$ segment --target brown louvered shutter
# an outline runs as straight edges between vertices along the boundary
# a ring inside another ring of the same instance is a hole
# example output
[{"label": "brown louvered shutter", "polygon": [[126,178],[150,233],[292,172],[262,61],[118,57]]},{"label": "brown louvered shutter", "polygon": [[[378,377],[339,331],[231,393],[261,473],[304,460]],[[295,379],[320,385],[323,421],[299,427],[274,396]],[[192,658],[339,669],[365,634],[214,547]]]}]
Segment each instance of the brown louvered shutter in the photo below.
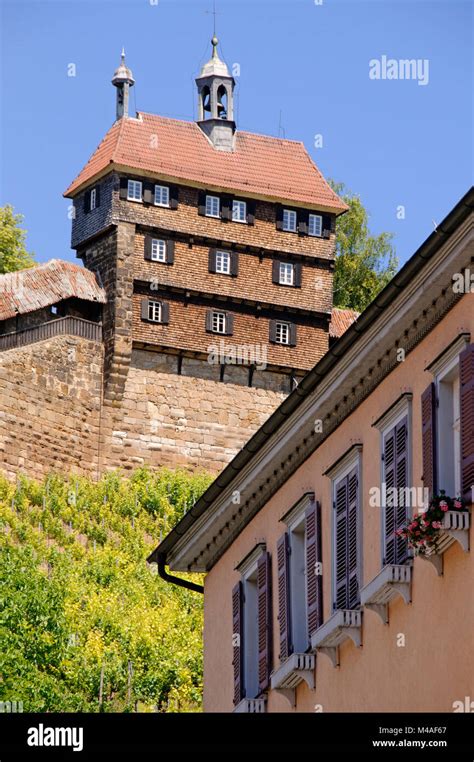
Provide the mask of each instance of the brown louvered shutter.
[{"label": "brown louvered shutter", "polygon": [[272,664],[271,654],[272,650],[272,627],[271,594],[271,568],[270,555],[266,550],[260,557],[257,564],[257,604],[258,608],[257,615],[258,639],[258,671],[259,693],[265,691],[269,685],[269,680]]},{"label": "brown louvered shutter", "polygon": [[203,191],[199,191],[198,196],[198,214],[202,216],[205,216],[206,210],[206,193]]},{"label": "brown louvered shutter", "polygon": [[169,322],[169,312],[170,314],[169,304],[166,302],[162,302],[161,305],[161,321],[159,321],[163,324],[168,324]]},{"label": "brown louvered shutter", "polygon": [[302,266],[299,262],[294,265],[294,286],[298,288],[300,288],[302,283]]},{"label": "brown louvered shutter", "polygon": [[226,313],[225,322],[225,334],[228,335],[233,335],[234,325],[234,317],[231,313]]},{"label": "brown louvered shutter", "polygon": [[323,215],[322,218],[322,237],[325,238],[329,238],[330,236],[332,224],[331,217],[330,215]]},{"label": "brown louvered shutter", "polygon": [[358,501],[359,497],[358,480],[358,470],[356,466],[348,476],[348,580],[348,606],[350,609],[357,606],[360,599],[359,595],[358,562]]},{"label": "brown louvered shutter", "polygon": [[178,209],[179,203],[179,190],[178,186],[174,185],[170,185],[169,190],[169,201],[170,209],[174,210]]},{"label": "brown louvered shutter", "polygon": [[306,512],[305,521],[306,547],[306,581],[307,603],[307,628],[309,641],[314,632],[323,623],[322,580],[322,549],[321,526],[321,507],[319,501],[312,500]]},{"label": "brown louvered shutter", "polygon": [[460,404],[461,476],[461,492],[467,503],[472,503],[472,493],[471,489],[474,484],[474,344],[470,344],[461,354],[459,359],[460,369]]},{"label": "brown louvered shutter", "polygon": [[209,250],[208,261],[208,268],[210,273],[216,273],[216,249],[214,248],[210,248]]},{"label": "brown louvered shutter", "polygon": [[280,653],[279,658],[282,663],[292,652],[290,616],[289,561],[289,541],[288,534],[286,533],[278,539],[277,548],[277,564],[278,586],[278,615],[280,639]]},{"label": "brown louvered shutter", "polygon": [[297,345],[297,325],[294,323],[290,323],[290,332],[289,345],[293,347]]},{"label": "brown louvered shutter", "polygon": [[[408,419],[405,417],[384,436],[384,471],[387,494],[384,516],[384,564],[401,564],[405,562],[408,556],[408,548],[406,539],[398,536],[395,532],[405,526],[407,517],[406,496],[405,490],[408,486]],[[397,500],[394,499],[393,489],[396,490]]]},{"label": "brown louvered shutter", "polygon": [[224,221],[231,221],[232,219],[233,205],[233,201],[232,197],[226,195],[222,195],[220,206],[221,208],[221,219]]},{"label": "brown louvered shutter", "polygon": [[243,640],[244,636],[243,629],[243,587],[240,580],[232,590],[232,606],[233,628],[232,634],[233,652],[234,692],[234,705],[238,704],[244,696],[243,671],[243,661],[244,645]]},{"label": "brown louvered shutter", "polygon": [[269,341],[275,343],[276,341],[276,320],[270,320],[269,323]]},{"label": "brown louvered shutter", "polygon": [[239,257],[237,252],[233,251],[230,255],[231,260],[230,265],[230,270],[231,276],[237,277],[238,273],[238,261]]},{"label": "brown louvered shutter", "polygon": [[175,241],[170,239],[166,241],[166,260],[167,264],[173,265],[174,261]]},{"label": "brown louvered shutter", "polygon": [[396,540],[395,532],[396,528],[395,503],[392,493],[396,483],[395,442],[395,436],[396,432],[394,426],[384,437],[384,450],[383,454],[384,462],[384,478],[387,492],[386,503],[384,507],[384,564],[396,564]]},{"label": "brown louvered shutter", "polygon": [[275,284],[279,284],[280,262],[276,260],[273,260],[272,265],[272,282]]},{"label": "brown louvered shutter", "polygon": [[283,229],[283,206],[278,204],[276,207],[276,229],[282,231]]},{"label": "brown louvered shutter", "polygon": [[155,185],[148,181],[144,181],[143,186],[143,202],[146,204],[154,204],[155,189]]},{"label": "brown louvered shutter", "polygon": [[90,212],[91,204],[90,205],[91,197],[91,191],[89,190],[84,193],[83,202],[83,208],[84,214],[86,214]]},{"label": "brown louvered shutter", "polygon": [[309,216],[309,212],[306,210],[300,210],[298,214],[298,234],[302,236],[308,235]]},{"label": "brown louvered shutter", "polygon": [[251,226],[255,224],[256,202],[252,200],[248,200],[250,201],[247,201],[247,224]]},{"label": "brown louvered shutter", "polygon": [[206,331],[208,332],[212,332],[212,321],[213,311],[210,309],[206,311]]},{"label": "brown louvered shutter", "polygon": [[146,235],[144,239],[144,256],[145,260],[151,260],[152,258],[152,237],[148,235]]},{"label": "brown louvered shutter", "polygon": [[334,609],[343,609],[347,608],[348,594],[348,544],[347,540],[348,530],[348,480],[346,476],[345,478],[336,483],[335,492],[335,539],[336,543],[335,562],[335,594]]},{"label": "brown louvered shutter", "polygon": [[128,192],[128,178],[124,177],[120,177],[120,186],[119,195],[120,199],[125,200],[127,200]]},{"label": "brown louvered shutter", "polygon": [[145,299],[141,301],[141,319],[144,320],[148,320],[149,308],[148,310],[149,300]]},{"label": "brown louvered shutter", "polygon": [[437,493],[436,436],[436,391],[435,384],[431,383],[423,393],[421,398],[422,414],[422,444],[423,466],[423,479],[424,487],[429,489],[430,496]]}]

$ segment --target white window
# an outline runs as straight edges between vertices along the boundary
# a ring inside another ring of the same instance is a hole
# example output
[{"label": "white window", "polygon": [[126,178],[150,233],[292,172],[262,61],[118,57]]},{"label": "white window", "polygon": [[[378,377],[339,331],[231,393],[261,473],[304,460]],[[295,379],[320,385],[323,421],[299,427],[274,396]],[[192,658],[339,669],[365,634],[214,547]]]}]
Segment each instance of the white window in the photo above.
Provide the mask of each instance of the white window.
[{"label": "white window", "polygon": [[226,274],[230,274],[231,266],[231,257],[229,252],[217,251],[216,254],[216,264],[215,268],[217,273]]},{"label": "white window", "polygon": [[220,198],[216,196],[206,195],[206,216],[218,218],[220,217]]},{"label": "white window", "polygon": [[155,196],[154,201],[155,205],[167,207],[169,206],[169,189],[167,186],[155,185]]},{"label": "white window", "polygon": [[293,285],[294,281],[294,269],[292,264],[284,263],[279,263],[279,283],[283,285]]},{"label": "white window", "polygon": [[297,222],[297,216],[296,211],[292,210],[284,209],[283,212],[283,230],[289,232],[296,232]]},{"label": "white window", "polygon": [[258,565],[261,557],[265,552],[265,545],[261,542],[237,567],[242,579],[242,606],[241,615],[243,620],[241,649],[243,686],[243,693],[246,699],[251,699],[259,695],[258,633],[259,602],[258,597]]},{"label": "white window", "polygon": [[290,341],[290,325],[287,323],[277,321],[275,328],[275,341],[280,344],[289,345]]},{"label": "white window", "polygon": [[234,200],[233,203],[232,217],[233,221],[240,222],[247,222],[247,205],[245,201]]},{"label": "white window", "polygon": [[161,322],[162,311],[162,307],[161,302],[155,301],[148,301],[148,320],[156,322]]},{"label": "white window", "polygon": [[166,262],[166,241],[161,239],[152,239],[151,250],[151,258],[153,261]]},{"label": "white window", "polygon": [[438,404],[437,413],[437,425],[438,481],[438,488],[445,491],[449,497],[459,497],[461,490],[461,464],[460,457],[461,453],[460,438],[460,393],[459,360],[457,356],[450,365],[438,374],[436,380]]},{"label": "white window", "polygon": [[225,333],[226,323],[226,317],[225,313],[221,312],[214,312],[212,315],[212,331],[223,334]]},{"label": "white window", "polygon": [[316,236],[320,237],[322,234],[322,215],[310,214],[309,215],[308,232],[310,236]]},{"label": "white window", "polygon": [[91,190],[90,199],[90,210],[94,210],[96,207],[97,197],[97,193],[96,188],[95,188]]},{"label": "white window", "polygon": [[133,201],[142,201],[142,182],[128,179],[128,188],[127,199]]}]

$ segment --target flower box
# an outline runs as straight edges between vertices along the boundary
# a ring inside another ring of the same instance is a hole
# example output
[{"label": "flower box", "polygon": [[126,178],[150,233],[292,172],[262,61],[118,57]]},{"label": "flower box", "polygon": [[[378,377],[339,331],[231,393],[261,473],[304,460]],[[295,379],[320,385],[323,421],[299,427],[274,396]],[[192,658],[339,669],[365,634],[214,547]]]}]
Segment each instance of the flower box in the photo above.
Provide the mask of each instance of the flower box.
[{"label": "flower box", "polygon": [[469,511],[447,511],[443,519],[439,534],[434,544],[427,548],[423,554],[419,554],[419,557],[433,564],[439,576],[443,573],[443,555],[447,549],[457,541],[465,552],[469,552],[469,538],[470,516]]},{"label": "flower box", "polygon": [[311,639],[311,644],[313,649],[326,655],[330,658],[335,667],[339,665],[339,646],[348,639],[351,639],[357,647],[361,646],[362,612],[358,610],[346,609],[348,610],[339,609],[333,615],[314,632]]}]

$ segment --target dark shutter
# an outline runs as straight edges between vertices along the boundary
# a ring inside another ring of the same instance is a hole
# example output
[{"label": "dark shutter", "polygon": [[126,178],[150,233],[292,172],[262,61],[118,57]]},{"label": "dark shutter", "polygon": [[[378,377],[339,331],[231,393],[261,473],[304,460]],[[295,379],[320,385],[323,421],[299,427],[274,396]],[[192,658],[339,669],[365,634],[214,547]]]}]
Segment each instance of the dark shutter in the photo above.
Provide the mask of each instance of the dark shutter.
[{"label": "dark shutter", "polygon": [[359,603],[358,556],[358,491],[358,470],[356,467],[348,476],[348,577],[348,608],[351,609],[356,607]]},{"label": "dark shutter", "polygon": [[161,302],[161,320],[160,322],[164,324],[168,324],[169,322],[169,315],[170,311],[169,307],[169,303],[165,302]]},{"label": "dark shutter", "polygon": [[279,658],[282,663],[292,652],[290,617],[290,602],[289,597],[290,593],[289,582],[289,541],[288,534],[286,533],[277,541],[278,605],[278,615],[280,638],[280,653]]},{"label": "dark shutter", "polygon": [[206,193],[203,191],[199,191],[198,196],[198,214],[202,216],[205,216],[206,210]]},{"label": "dark shutter", "polygon": [[302,287],[301,286],[302,280],[302,266],[300,263],[296,263],[293,267],[294,267],[294,286],[298,288]]},{"label": "dark shutter", "polygon": [[422,414],[422,443],[423,465],[423,479],[424,487],[429,489],[430,496],[437,493],[436,436],[436,391],[435,384],[431,383],[423,393],[421,398]]},{"label": "dark shutter", "polygon": [[233,335],[234,321],[234,317],[231,313],[226,313],[225,322],[225,334],[228,335]]},{"label": "dark shutter", "polygon": [[276,341],[276,320],[270,320],[269,323],[269,341],[275,343]]},{"label": "dark shutter", "polygon": [[[408,484],[408,421],[406,417],[384,436],[384,471],[387,494],[384,509],[384,564],[402,564],[407,560],[408,554],[407,540],[398,536],[395,532],[405,526],[407,518],[406,491]],[[396,500],[392,490],[396,490]]]},{"label": "dark shutter", "polygon": [[283,206],[278,204],[276,207],[276,229],[282,231],[283,229]]},{"label": "dark shutter", "polygon": [[272,655],[272,617],[271,594],[271,571],[270,554],[265,551],[260,557],[257,564],[257,616],[258,638],[258,667],[259,693],[265,691],[269,686],[269,680],[272,664],[271,653]]},{"label": "dark shutter", "polygon": [[86,214],[90,212],[91,193],[90,190],[89,190],[84,193],[83,202],[83,208],[84,214]]},{"label": "dark shutter", "polygon": [[233,199],[229,196],[223,195],[221,198],[221,204],[220,202],[221,210],[221,219],[224,221],[232,221]]},{"label": "dark shutter", "polygon": [[144,256],[145,260],[151,260],[152,258],[152,237],[148,235],[146,235],[144,241]]},{"label": "dark shutter", "polygon": [[467,503],[472,503],[472,495],[471,488],[474,483],[474,344],[470,344],[460,355],[460,429],[461,451],[461,492]]},{"label": "dark shutter", "polygon": [[216,273],[216,249],[212,247],[209,251],[208,268],[210,273]]},{"label": "dark shutter", "polygon": [[120,177],[120,186],[119,195],[120,199],[125,200],[127,200],[128,192],[128,178],[124,177]]},{"label": "dark shutter", "polygon": [[304,235],[308,235],[309,213],[307,210],[300,210],[298,214],[298,234],[302,236]]},{"label": "dark shutter", "polygon": [[170,185],[169,190],[169,199],[170,209],[175,210],[179,207],[179,190],[178,186],[174,185]]},{"label": "dark shutter", "polygon": [[290,323],[290,339],[289,343],[292,347],[296,346],[297,342],[297,325],[293,323]]},{"label": "dark shutter", "polygon": [[238,275],[238,253],[236,252],[231,252],[230,258],[231,256],[230,269],[231,275],[235,277]]},{"label": "dark shutter", "polygon": [[100,185],[97,185],[95,189],[96,191],[96,207],[97,209],[100,205]]},{"label": "dark shutter", "polygon": [[345,477],[336,484],[336,516],[335,520],[336,534],[336,586],[335,609],[348,609],[355,608],[359,602],[358,555],[358,471],[357,466]]},{"label": "dark shutter", "polygon": [[248,200],[250,201],[247,201],[247,224],[249,225],[253,225],[255,224],[256,202],[252,200]]},{"label": "dark shutter", "polygon": [[206,313],[206,331],[211,332],[212,332],[212,319],[213,311],[211,310],[207,310]]},{"label": "dark shutter", "polygon": [[148,311],[149,299],[145,299],[141,301],[141,319],[144,320],[148,320],[149,318],[148,319],[149,309]]},{"label": "dark shutter", "polygon": [[322,218],[322,237],[325,238],[329,238],[330,236],[332,223],[331,222],[331,216],[329,215],[323,215]]},{"label": "dark shutter", "polygon": [[167,264],[173,264],[174,262],[175,241],[173,240],[167,240],[166,243],[166,260]]},{"label": "dark shutter", "polygon": [[321,566],[322,560],[321,523],[321,507],[318,501],[312,500],[306,512],[305,521],[306,547],[306,581],[307,603],[307,628],[309,641],[314,632],[323,623],[322,582],[322,570]]},{"label": "dark shutter", "polygon": [[242,699],[244,695],[243,666],[243,661],[244,645],[243,640],[244,636],[243,627],[243,589],[242,582],[239,581],[232,591],[232,615],[233,629],[232,633],[233,653],[234,691],[234,705],[237,705]]},{"label": "dark shutter", "polygon": [[279,282],[280,262],[276,260],[273,260],[272,265],[272,282],[276,284],[279,284]]},{"label": "dark shutter", "polygon": [[143,184],[143,202],[147,204],[153,204],[154,202],[155,191],[155,187],[153,183],[146,181]]}]

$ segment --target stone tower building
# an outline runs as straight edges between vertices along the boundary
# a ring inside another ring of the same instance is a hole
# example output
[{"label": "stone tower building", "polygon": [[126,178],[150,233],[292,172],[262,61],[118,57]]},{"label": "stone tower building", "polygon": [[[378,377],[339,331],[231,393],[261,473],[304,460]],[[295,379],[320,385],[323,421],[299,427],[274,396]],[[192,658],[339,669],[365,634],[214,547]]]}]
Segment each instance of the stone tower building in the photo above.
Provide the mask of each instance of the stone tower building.
[{"label": "stone tower building", "polygon": [[[129,91],[135,81],[123,54],[112,81],[116,89],[116,121],[65,194],[73,202],[72,247],[105,294],[101,317],[100,371],[103,388],[84,441],[93,436],[94,470],[178,463],[217,471],[227,463],[328,348],[332,326],[337,336],[354,316],[331,312],[336,219],[347,208],[322,177],[301,143],[237,130],[234,115],[234,78],[218,54],[218,40],[212,38],[212,57],[197,76],[198,121],[188,122],[140,112],[129,114]],[[78,453],[76,469],[81,470],[83,460]]]}]

